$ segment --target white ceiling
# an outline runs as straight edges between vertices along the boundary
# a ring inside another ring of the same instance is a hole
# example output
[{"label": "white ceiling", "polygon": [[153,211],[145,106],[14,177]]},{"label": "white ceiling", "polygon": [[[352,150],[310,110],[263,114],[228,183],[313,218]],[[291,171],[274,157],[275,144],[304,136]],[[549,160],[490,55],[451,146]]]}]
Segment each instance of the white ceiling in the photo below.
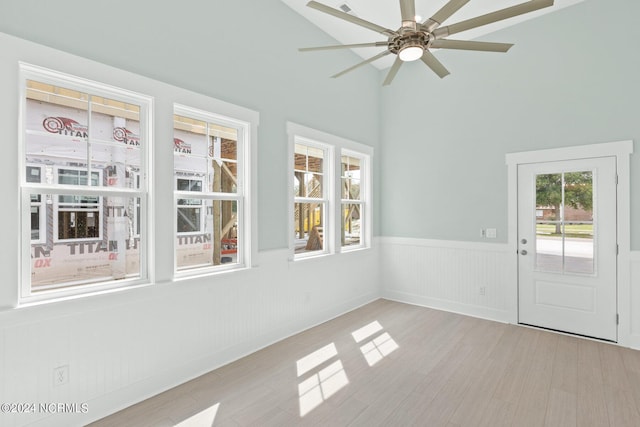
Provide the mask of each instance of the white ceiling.
[{"label": "white ceiling", "polygon": [[[363,43],[377,41],[385,41],[386,37],[375,32],[305,6],[308,0],[281,0],[286,4],[299,13],[315,25],[343,44]],[[320,0],[320,2],[337,9],[345,3],[352,9],[352,13],[363,19],[393,30],[399,28],[401,23],[400,10],[400,4],[398,0]],[[555,0],[553,6],[495,23],[456,34],[450,38],[458,40],[470,40],[535,17],[556,11],[585,0]],[[442,25],[447,25],[488,13],[525,2],[525,0],[471,0]],[[449,0],[416,0],[416,14],[426,20],[442,7]],[[360,48],[352,50],[364,59],[369,58],[384,50],[384,48]],[[388,68],[392,65],[394,57],[388,56],[374,62],[372,65],[380,69]],[[325,52],[309,52],[304,55],[332,55],[331,51]],[[510,40],[498,40],[509,44]]]}]

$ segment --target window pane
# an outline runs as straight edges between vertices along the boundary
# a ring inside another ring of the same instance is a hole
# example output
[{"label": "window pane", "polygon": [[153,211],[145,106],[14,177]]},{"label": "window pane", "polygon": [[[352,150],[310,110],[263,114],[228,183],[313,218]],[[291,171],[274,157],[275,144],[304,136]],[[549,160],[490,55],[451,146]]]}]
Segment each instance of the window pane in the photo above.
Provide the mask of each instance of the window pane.
[{"label": "window pane", "polygon": [[323,198],[323,175],[321,174],[306,173],[300,172],[294,172],[294,197],[303,197],[321,199]]},{"label": "window pane", "polygon": [[362,205],[358,204],[342,204],[342,246],[349,246],[360,245],[361,241],[361,215]]},{"label": "window pane", "polygon": [[589,171],[564,173],[564,235],[565,253],[564,272],[591,274],[594,272],[594,258],[593,187],[593,173]]},{"label": "window pane", "polygon": [[536,268],[541,271],[554,272],[581,273],[592,274],[594,270],[593,175],[591,171],[537,175],[536,180],[536,232],[537,236],[536,245]]},{"label": "window pane", "polygon": [[33,81],[27,81],[26,96],[26,138],[25,151],[27,163],[46,160],[51,164],[66,164],[70,162],[78,162],[86,164],[87,160],[88,118],[88,94],[56,86]]},{"label": "window pane", "polygon": [[312,147],[302,144],[295,144],[294,153],[294,170],[298,171],[311,172],[322,174],[323,172],[323,163],[324,151],[318,148]]},{"label": "window pane", "polygon": [[542,216],[536,215],[536,268],[542,271],[557,272],[561,272],[563,263],[562,206],[562,174],[558,173],[556,174],[548,174],[538,175],[536,179],[536,213],[542,210]]},{"label": "window pane", "polygon": [[99,237],[100,223],[100,215],[99,211],[66,210],[58,212],[58,240],[69,239],[80,239],[95,238]]},{"label": "window pane", "polygon": [[174,170],[181,172],[204,176],[204,190],[196,190],[211,192],[236,193],[238,185],[238,167],[237,160],[238,156],[237,129],[226,127],[221,125],[188,118],[183,116],[174,115]]},{"label": "window pane", "polygon": [[348,179],[342,178],[342,198],[346,200],[360,200],[360,179]]},{"label": "window pane", "polygon": [[[139,203],[139,198],[105,198],[103,208],[89,209],[81,207],[73,209],[57,208],[55,204],[45,204],[38,213],[47,216],[46,230],[36,230],[36,213],[32,206],[32,239],[36,239],[34,232],[39,231],[39,241],[31,244],[31,283],[33,292],[60,287],[65,287],[123,279],[140,277],[139,237],[133,237],[134,211]],[[56,196],[37,195],[43,200],[52,200]],[[61,195],[62,199],[69,200],[77,196]],[[53,223],[58,229],[54,239]]]},{"label": "window pane", "polygon": [[[177,210],[177,227],[178,233],[190,233],[202,231],[201,226],[203,211],[199,208],[188,207],[190,208],[179,207]],[[191,204],[200,203],[203,201],[192,199],[182,199],[185,204]]]},{"label": "window pane", "polygon": [[202,192],[202,180],[197,179],[179,178],[177,180],[177,191],[191,191]]},{"label": "window pane", "polygon": [[40,222],[41,208],[38,206],[31,206],[31,240],[40,240]]},{"label": "window pane", "polygon": [[190,208],[190,210],[199,212],[198,220],[203,219],[203,226],[191,234],[178,235],[177,240],[176,261],[178,270],[185,270],[212,266],[234,264],[238,264],[238,207],[236,201],[229,201],[192,199],[192,204],[199,203],[206,206],[206,212],[200,212],[202,208]]},{"label": "window pane", "polygon": [[39,167],[27,166],[26,169],[26,181],[32,183],[38,183],[42,182],[41,177],[42,173],[41,172],[41,168]]},{"label": "window pane", "polygon": [[323,227],[324,203],[294,203],[294,219],[295,253],[300,253],[318,251],[322,251],[324,247],[323,240]]}]

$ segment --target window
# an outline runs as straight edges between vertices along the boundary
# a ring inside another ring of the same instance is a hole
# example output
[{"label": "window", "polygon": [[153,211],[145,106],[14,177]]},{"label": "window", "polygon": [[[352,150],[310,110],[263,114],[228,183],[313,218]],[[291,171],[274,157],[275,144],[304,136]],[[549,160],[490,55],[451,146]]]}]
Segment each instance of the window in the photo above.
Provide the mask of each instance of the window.
[{"label": "window", "polygon": [[369,247],[371,239],[371,183],[370,164],[373,151],[370,147],[292,123],[288,123],[291,159],[290,163],[291,189],[292,194],[290,215],[292,232],[291,247],[293,259],[299,259],[337,252],[345,252]]},{"label": "window", "polygon": [[362,167],[366,163],[364,155],[348,150],[342,150],[341,161],[341,210],[342,214],[341,241],[342,248],[352,248],[361,247],[363,243],[362,238],[363,213],[365,212],[365,202],[362,189]]},{"label": "window", "polygon": [[22,157],[24,174],[21,178],[22,256],[21,302],[28,302],[142,283],[148,278],[147,259],[139,252],[147,233],[146,214],[148,199],[146,172],[148,165],[148,136],[150,132],[151,98],[109,86],[21,63],[22,105]]},{"label": "window", "polygon": [[294,147],[294,225],[295,241],[294,251],[296,255],[320,253],[325,253],[329,247],[325,243],[324,233],[325,229],[325,220],[328,210],[328,188],[325,184],[325,177],[328,177],[326,159],[331,159],[329,147],[309,140],[298,139]]},{"label": "window", "polygon": [[249,124],[212,113],[176,105],[174,109],[174,157],[176,230],[175,269],[179,275],[186,275],[245,267],[248,256],[249,242],[247,238],[249,225],[245,212],[247,171],[244,160],[247,153]]}]

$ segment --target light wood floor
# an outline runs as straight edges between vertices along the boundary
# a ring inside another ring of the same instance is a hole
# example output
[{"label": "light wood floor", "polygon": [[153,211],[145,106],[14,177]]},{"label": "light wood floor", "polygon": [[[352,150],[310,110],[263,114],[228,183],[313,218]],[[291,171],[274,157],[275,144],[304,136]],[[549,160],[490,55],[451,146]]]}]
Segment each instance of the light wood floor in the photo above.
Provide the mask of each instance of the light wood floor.
[{"label": "light wood floor", "polygon": [[278,343],[97,422],[93,426],[207,426],[286,426],[309,425],[332,426],[563,426],[640,426],[640,352],[604,343],[519,326],[509,325],[383,300],[378,301]]}]

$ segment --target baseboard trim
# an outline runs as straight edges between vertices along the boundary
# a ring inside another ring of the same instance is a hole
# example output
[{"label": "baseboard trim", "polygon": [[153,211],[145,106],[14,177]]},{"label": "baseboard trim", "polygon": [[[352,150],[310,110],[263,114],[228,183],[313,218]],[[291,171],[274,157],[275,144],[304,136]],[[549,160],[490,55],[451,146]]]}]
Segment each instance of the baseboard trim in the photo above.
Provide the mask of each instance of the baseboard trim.
[{"label": "baseboard trim", "polygon": [[493,309],[485,307],[466,304],[450,301],[393,291],[383,291],[382,298],[398,302],[450,312],[467,316],[500,322],[513,324],[512,320],[513,314],[507,311]]}]

